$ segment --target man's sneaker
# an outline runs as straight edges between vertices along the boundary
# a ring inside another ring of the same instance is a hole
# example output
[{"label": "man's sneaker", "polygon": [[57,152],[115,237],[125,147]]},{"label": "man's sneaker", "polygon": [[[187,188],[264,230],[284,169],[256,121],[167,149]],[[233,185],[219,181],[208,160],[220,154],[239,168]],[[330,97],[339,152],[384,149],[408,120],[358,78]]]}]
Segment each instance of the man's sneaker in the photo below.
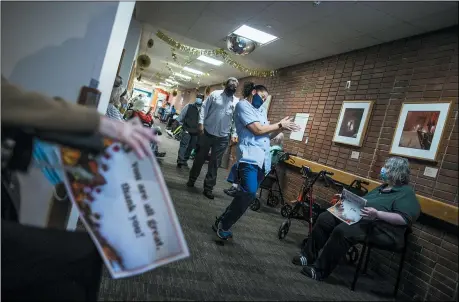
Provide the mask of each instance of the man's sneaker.
[{"label": "man's sneaker", "polygon": [[188,164],[186,163],[177,163],[177,168],[182,168],[183,167],[188,168]]},{"label": "man's sneaker", "polygon": [[307,266],[308,264],[307,258],[303,255],[300,254],[300,255],[293,257],[292,262],[294,265],[303,266]]},{"label": "man's sneaker", "polygon": [[223,190],[225,194],[231,197],[235,197],[235,193],[236,194],[238,189],[236,187],[232,186],[228,189],[225,189]]},{"label": "man's sneaker", "polygon": [[214,199],[215,197],[212,192],[213,191],[205,190],[203,191],[203,195],[210,199]]},{"label": "man's sneaker", "polygon": [[188,180],[188,182],[186,184],[187,187],[194,187],[194,182],[193,182],[190,180]]},{"label": "man's sneaker", "polygon": [[216,232],[218,231],[221,218],[220,217],[216,217],[216,219],[213,225],[212,226],[213,231]]},{"label": "man's sneaker", "polygon": [[321,281],[323,280],[321,272],[317,270],[313,267],[309,266],[304,266],[301,272],[301,273],[306,276],[314,280]]},{"label": "man's sneaker", "polygon": [[217,231],[217,236],[221,239],[226,240],[232,238],[232,232],[229,230],[226,231],[220,228]]}]

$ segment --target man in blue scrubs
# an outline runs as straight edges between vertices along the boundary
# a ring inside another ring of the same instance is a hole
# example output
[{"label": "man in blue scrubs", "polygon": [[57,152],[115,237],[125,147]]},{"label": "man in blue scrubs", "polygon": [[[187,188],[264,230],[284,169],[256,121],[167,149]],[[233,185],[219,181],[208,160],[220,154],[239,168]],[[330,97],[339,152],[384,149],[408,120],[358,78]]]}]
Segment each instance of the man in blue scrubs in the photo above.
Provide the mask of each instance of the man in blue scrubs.
[{"label": "man in blue scrubs", "polygon": [[299,126],[294,123],[291,118],[287,117],[277,123],[273,124],[268,124],[266,110],[262,105],[269,95],[266,87],[249,82],[244,84],[243,93],[245,101],[240,101],[236,106],[234,114],[234,120],[239,141],[237,145],[239,189],[232,202],[221,216],[217,218],[213,226],[214,230],[221,239],[227,239],[232,237],[231,226],[234,225],[245,212],[255,197],[260,183],[271,166],[270,139],[272,134],[273,137],[284,130],[295,131],[299,131]]}]

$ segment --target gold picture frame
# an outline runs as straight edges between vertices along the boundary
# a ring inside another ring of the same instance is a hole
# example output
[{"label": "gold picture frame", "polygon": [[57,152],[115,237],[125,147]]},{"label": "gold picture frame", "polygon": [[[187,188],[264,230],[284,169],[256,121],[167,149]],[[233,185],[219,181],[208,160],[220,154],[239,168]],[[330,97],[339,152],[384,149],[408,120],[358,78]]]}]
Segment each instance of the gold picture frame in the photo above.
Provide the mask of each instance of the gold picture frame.
[{"label": "gold picture frame", "polygon": [[333,142],[341,144],[345,144],[360,147],[362,146],[374,104],[374,100],[364,100],[360,101],[356,100],[357,101],[343,101],[339,115],[333,139]]},{"label": "gold picture frame", "polygon": [[446,124],[449,117],[452,105],[452,101],[446,102],[427,103],[418,101],[420,102],[404,102],[400,111],[395,130],[392,138],[391,147],[389,153],[391,154],[425,161],[436,162],[440,145],[444,137]]}]

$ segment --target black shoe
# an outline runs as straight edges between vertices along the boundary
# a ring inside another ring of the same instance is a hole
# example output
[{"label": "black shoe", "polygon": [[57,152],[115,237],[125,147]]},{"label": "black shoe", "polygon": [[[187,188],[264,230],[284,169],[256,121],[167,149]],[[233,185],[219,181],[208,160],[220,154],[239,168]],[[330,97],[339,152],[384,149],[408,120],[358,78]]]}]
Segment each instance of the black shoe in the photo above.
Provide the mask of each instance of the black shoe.
[{"label": "black shoe", "polygon": [[301,272],[301,273],[306,276],[312,279],[317,281],[321,281],[323,280],[322,273],[314,268],[315,267],[308,266],[304,266]]},{"label": "black shoe", "polygon": [[187,164],[185,163],[177,163],[177,168],[183,168],[181,167],[189,168]]},{"label": "black shoe", "polygon": [[186,184],[186,186],[192,188],[190,187],[194,187],[194,182],[193,182],[189,180],[188,181]]},{"label": "black shoe", "polygon": [[203,191],[203,195],[210,199],[214,199],[215,197],[212,192],[213,191],[205,190]]},{"label": "black shoe", "polygon": [[301,254],[294,257],[293,256],[292,262],[294,265],[303,266],[307,266],[308,264],[307,258]]},{"label": "black shoe", "polygon": [[164,157],[166,156],[166,152],[155,152],[155,156],[159,158]]},{"label": "black shoe", "polygon": [[238,189],[236,187],[232,186],[228,189],[224,189],[223,192],[227,195],[231,197],[235,197],[236,192],[237,194]]}]

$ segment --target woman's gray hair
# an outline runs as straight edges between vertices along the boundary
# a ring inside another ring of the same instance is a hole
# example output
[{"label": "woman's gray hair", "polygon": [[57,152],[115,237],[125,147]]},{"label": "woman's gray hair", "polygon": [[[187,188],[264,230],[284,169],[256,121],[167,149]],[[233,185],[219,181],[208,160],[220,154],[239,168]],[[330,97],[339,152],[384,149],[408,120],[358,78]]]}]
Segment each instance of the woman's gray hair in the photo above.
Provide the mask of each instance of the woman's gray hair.
[{"label": "woman's gray hair", "polygon": [[135,103],[134,101],[132,109],[135,111],[141,111],[145,108],[146,104],[146,102],[142,99],[138,98],[140,99],[135,100]]},{"label": "woman's gray hair", "polygon": [[386,168],[386,173],[388,182],[392,185],[404,185],[410,183],[410,171],[409,162],[406,158],[396,157],[391,157],[386,160],[384,167]]}]

